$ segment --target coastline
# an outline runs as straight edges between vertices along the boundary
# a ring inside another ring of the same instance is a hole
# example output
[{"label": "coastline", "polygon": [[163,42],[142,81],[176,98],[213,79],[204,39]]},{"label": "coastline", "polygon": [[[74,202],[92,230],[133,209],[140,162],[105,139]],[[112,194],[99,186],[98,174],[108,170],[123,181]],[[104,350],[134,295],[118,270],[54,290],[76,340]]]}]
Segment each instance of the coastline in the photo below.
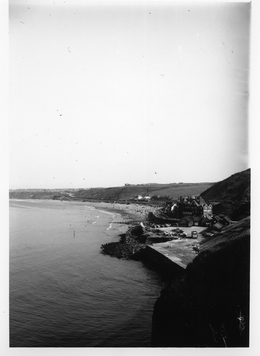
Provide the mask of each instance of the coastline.
[{"label": "coastline", "polygon": [[[142,221],[145,217],[146,213],[155,211],[155,207],[147,205],[136,204],[132,203],[125,204],[114,202],[115,203],[109,202],[105,202],[97,201],[99,202],[89,201],[80,201],[74,200],[68,201],[64,200],[58,200],[58,201],[62,202],[66,202],[68,204],[74,203],[79,204],[84,204],[95,208],[98,210],[102,210],[107,211],[113,213],[117,213],[126,218],[128,217],[133,220]],[[32,202],[43,201],[43,202],[50,201],[55,202],[57,200],[49,199],[25,199],[9,198],[9,201],[28,201]]]},{"label": "coastline", "polygon": [[[83,204],[90,207],[95,208],[96,210],[114,215],[114,218],[111,224],[121,224],[120,231],[125,233],[128,229],[130,225],[138,225],[146,219],[146,215],[150,212],[154,212],[155,208],[151,206],[131,203],[129,204],[125,204],[114,202],[105,202],[97,201],[99,202],[89,201],[66,201],[58,200],[58,202],[63,202],[67,204]],[[9,202],[24,201],[35,202],[46,202],[48,201],[53,202],[57,202],[57,200],[49,199],[25,199],[9,198]]]},{"label": "coastline", "polygon": [[[24,278],[19,278],[12,272],[12,278],[25,286],[25,295],[27,287],[35,276],[36,283],[32,282],[37,289],[30,288],[30,294],[32,290],[32,300],[36,300],[36,311],[34,315],[50,327],[40,335],[44,340],[31,345],[34,335],[34,330],[30,330],[25,337],[18,330],[17,334],[20,339],[15,339],[16,328],[12,328],[12,346],[23,347],[44,345],[44,347],[68,347],[72,346],[83,347],[111,347],[112,343],[117,347],[150,347],[151,321],[154,302],[160,293],[161,281],[157,276],[146,271],[140,263],[121,261],[100,254],[100,244],[109,241],[119,241],[120,230],[127,225],[119,224],[114,224],[110,231],[106,231],[112,221],[124,220],[114,208],[106,209],[104,214],[99,212],[104,206],[96,205],[97,210],[86,203],[50,202],[46,201],[42,202],[28,203],[20,201],[21,206],[28,205],[29,209],[12,210],[12,224],[20,216],[24,217],[30,214],[31,218],[19,219],[25,222],[18,227],[18,235],[26,238],[22,243],[17,239],[18,251],[17,255],[36,260],[37,264],[28,263],[32,268],[24,273],[22,268],[18,270],[29,279],[28,285],[21,282]],[[32,227],[37,220],[38,224],[36,232],[22,235],[23,227],[29,226],[29,220]],[[48,311],[39,315],[37,311],[39,294]],[[55,317],[55,325],[61,320],[62,333],[57,334],[50,328]],[[21,309],[26,310],[23,304],[19,302],[19,295],[15,294],[18,288],[11,294],[17,296],[18,305]],[[62,326],[64,319],[64,314],[69,320],[66,331]],[[12,301],[12,315],[18,319],[18,313]],[[76,239],[72,233],[67,234],[68,229],[73,231],[74,226],[76,230]],[[53,299],[47,295],[47,291],[53,291]],[[11,242],[12,249],[16,235],[12,232],[14,238]],[[38,263],[38,256],[42,256],[43,261]],[[26,300],[29,310],[34,310]],[[14,259],[12,258],[12,271],[14,270]],[[40,282],[44,272],[44,284]],[[39,284],[43,287],[42,293],[38,288]],[[57,301],[57,308],[51,300]],[[47,223],[48,215],[52,223]],[[96,225],[92,225],[92,221],[97,221]],[[31,240],[27,239],[27,235],[31,235]],[[42,253],[43,249],[50,252]],[[61,301],[60,294],[65,298]],[[47,313],[50,309],[54,313]],[[42,226],[43,233],[39,232]],[[123,213],[123,208],[118,210]]]},{"label": "coastline", "polygon": [[111,203],[101,202],[83,202],[90,206],[94,207],[98,210],[101,210],[113,213],[116,213],[122,216],[123,219],[127,219],[138,222],[142,222],[148,212],[153,212],[155,208],[154,207],[137,204],[132,203],[130,204]]}]

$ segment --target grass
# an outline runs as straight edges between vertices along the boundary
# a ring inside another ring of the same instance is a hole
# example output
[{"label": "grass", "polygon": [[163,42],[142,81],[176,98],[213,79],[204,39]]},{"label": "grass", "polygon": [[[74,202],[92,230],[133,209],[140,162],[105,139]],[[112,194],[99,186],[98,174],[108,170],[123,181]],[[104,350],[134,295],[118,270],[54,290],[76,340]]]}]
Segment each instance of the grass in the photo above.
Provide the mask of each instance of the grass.
[{"label": "grass", "polygon": [[[149,184],[130,186],[103,188],[98,188],[82,189],[74,191],[74,199],[81,200],[88,199],[108,201],[129,200],[138,195],[149,194],[150,196],[159,195],[165,197],[176,198],[180,196],[185,196],[198,195],[207,189],[213,184],[209,183],[201,183],[179,184],[174,183],[172,184],[157,184],[151,185]],[[41,189],[33,191],[22,190],[12,191],[9,194],[10,198],[33,199],[53,199],[54,196],[58,196],[60,192],[50,190],[46,191]],[[60,194],[63,195],[62,191]]]}]

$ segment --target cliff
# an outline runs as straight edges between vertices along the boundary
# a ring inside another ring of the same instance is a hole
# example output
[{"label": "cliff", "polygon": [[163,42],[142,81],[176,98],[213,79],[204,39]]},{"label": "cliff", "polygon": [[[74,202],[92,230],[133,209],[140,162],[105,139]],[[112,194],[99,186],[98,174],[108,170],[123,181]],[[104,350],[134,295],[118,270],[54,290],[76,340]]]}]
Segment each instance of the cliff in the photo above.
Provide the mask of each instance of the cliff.
[{"label": "cliff", "polygon": [[248,218],[231,228],[223,237],[211,239],[202,244],[202,252],[188,266],[184,274],[171,282],[162,292],[155,304],[153,318],[152,346],[169,347],[245,347],[249,346],[249,311],[250,233],[250,219]]},{"label": "cliff", "polygon": [[250,215],[250,188],[251,170],[247,168],[247,170],[234,174],[224,180],[214,184],[208,189],[201,193],[201,197],[208,202],[218,202],[220,203],[214,206],[214,214],[224,214],[228,215],[231,219],[235,220],[239,220],[244,218]]}]

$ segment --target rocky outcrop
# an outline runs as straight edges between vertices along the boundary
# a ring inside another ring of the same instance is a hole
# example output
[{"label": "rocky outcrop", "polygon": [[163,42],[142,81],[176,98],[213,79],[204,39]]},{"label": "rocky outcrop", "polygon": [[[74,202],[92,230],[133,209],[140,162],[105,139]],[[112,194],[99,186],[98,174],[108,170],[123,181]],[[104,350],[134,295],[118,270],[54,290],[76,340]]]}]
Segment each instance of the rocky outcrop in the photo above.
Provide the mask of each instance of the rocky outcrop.
[{"label": "rocky outcrop", "polygon": [[113,257],[138,260],[141,258],[142,252],[146,246],[145,240],[146,242],[146,236],[144,233],[143,227],[141,225],[137,225],[129,228],[126,233],[121,235],[119,242],[114,242],[101,245],[101,249],[102,253],[109,255]]}]

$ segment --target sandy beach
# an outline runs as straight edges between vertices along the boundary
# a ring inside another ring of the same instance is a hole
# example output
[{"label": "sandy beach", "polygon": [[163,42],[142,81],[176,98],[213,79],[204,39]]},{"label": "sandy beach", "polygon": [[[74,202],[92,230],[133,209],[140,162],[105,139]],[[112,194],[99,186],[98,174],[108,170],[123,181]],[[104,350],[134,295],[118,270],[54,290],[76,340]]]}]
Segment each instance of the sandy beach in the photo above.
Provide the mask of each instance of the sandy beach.
[{"label": "sandy beach", "polygon": [[143,220],[148,212],[152,212],[156,209],[155,208],[147,205],[133,204],[135,203],[127,204],[112,203],[98,202],[87,202],[87,205],[95,207],[97,209],[106,211],[114,213],[121,214],[120,215],[124,221],[130,220],[139,222],[143,221]]}]

